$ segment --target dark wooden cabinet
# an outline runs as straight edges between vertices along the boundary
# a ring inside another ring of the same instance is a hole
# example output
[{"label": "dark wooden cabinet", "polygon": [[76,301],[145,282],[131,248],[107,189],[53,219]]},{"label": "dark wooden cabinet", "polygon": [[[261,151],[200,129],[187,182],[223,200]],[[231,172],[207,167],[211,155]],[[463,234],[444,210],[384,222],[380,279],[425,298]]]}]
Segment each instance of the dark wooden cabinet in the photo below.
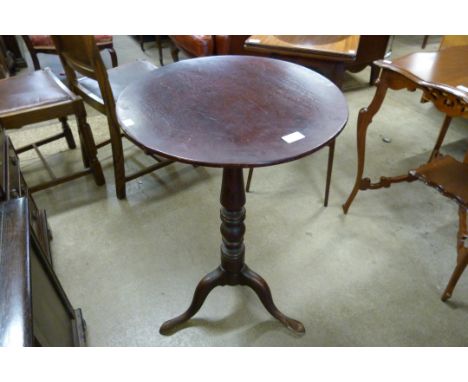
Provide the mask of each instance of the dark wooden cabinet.
[{"label": "dark wooden cabinet", "polygon": [[0,130],[0,158],[2,172],[0,182],[0,327],[0,346],[82,346],[86,345],[85,324],[80,309],[74,309],[67,297],[53,269],[49,242],[50,234],[45,211],[38,208],[28,191],[27,185],[19,170],[19,162],[13,147],[6,136]]}]

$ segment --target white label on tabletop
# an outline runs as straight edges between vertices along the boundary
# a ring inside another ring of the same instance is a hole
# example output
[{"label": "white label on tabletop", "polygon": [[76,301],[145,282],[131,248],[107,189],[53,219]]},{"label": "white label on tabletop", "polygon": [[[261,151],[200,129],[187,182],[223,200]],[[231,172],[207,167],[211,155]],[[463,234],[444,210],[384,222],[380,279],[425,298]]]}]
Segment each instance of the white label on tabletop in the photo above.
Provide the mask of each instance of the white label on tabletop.
[{"label": "white label on tabletop", "polygon": [[468,92],[468,87],[467,87],[463,85],[458,85],[457,88],[464,91]]},{"label": "white label on tabletop", "polygon": [[126,119],[122,121],[123,125],[125,125],[127,127],[133,126],[134,124],[133,120],[131,119]]},{"label": "white label on tabletop", "polygon": [[249,43],[260,43],[260,40],[258,39],[249,39]]},{"label": "white label on tabletop", "polygon": [[296,131],[296,132],[286,135],[282,137],[283,140],[288,143],[292,143],[302,139],[306,137],[301,133]]}]

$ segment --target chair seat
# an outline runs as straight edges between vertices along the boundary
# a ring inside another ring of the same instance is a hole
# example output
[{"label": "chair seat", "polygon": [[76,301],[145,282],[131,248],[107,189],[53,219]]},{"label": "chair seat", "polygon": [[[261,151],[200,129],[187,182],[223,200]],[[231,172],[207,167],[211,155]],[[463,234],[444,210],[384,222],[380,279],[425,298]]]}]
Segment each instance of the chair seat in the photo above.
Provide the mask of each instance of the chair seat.
[{"label": "chair seat", "polygon": [[0,80],[0,119],[8,113],[23,111],[43,106],[73,100],[72,96],[65,88],[60,85],[59,81],[52,73],[49,68],[44,70],[36,71],[27,74]]},{"label": "chair seat", "polygon": [[[35,48],[39,47],[46,48],[54,48],[54,44],[50,35],[30,35],[29,38],[32,44]],[[105,44],[112,43],[113,39],[112,35],[95,35],[95,40],[98,45],[101,44]]]},{"label": "chair seat", "polygon": [[[144,60],[138,60],[133,62],[129,63],[107,70],[109,80],[115,100],[116,100],[122,91],[130,84],[144,77],[148,73],[158,68],[149,62]],[[81,86],[102,99],[101,93],[99,87],[98,82],[87,77],[83,77],[78,80]]]},{"label": "chair seat", "polygon": [[411,170],[410,174],[421,180],[428,185],[436,189],[444,195],[454,200],[462,206],[464,207],[468,207],[468,163],[460,162],[448,155],[446,156],[440,157],[424,165],[415,170]]}]

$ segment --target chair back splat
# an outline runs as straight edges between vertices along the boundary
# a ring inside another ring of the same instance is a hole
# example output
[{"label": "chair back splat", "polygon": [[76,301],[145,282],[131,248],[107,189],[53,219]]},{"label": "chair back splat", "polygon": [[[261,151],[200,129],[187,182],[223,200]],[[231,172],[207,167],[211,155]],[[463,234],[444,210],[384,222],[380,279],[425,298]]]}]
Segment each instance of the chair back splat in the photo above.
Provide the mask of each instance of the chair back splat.
[{"label": "chair back splat", "polygon": [[[115,119],[115,102],[107,73],[107,70],[104,64],[97,48],[94,36],[90,35],[76,36],[52,36],[55,45],[59,55],[72,91],[81,96],[96,109],[110,117]],[[93,93],[88,89],[81,85],[77,77],[76,72],[84,76],[97,81],[101,94],[102,98]]]},{"label": "chair back splat", "polygon": [[[23,39],[32,59],[35,70],[40,70],[41,66],[39,61],[38,54],[48,54],[57,55],[57,50],[51,35],[22,35]],[[117,67],[118,61],[116,53],[113,44],[113,35],[94,35],[96,45],[99,51],[107,50],[111,57],[112,67]],[[73,38],[77,36],[69,36]]]},{"label": "chair back splat", "polygon": [[[110,139],[95,145],[99,148],[109,143],[111,144],[117,197],[121,199],[126,197],[126,182],[170,164],[173,161],[164,161],[151,155],[157,160],[156,164],[144,168],[129,175],[125,175],[124,156],[122,142],[122,137],[126,137],[120,127],[116,113],[115,101],[122,90],[132,83],[141,79],[147,74],[158,68],[149,62],[142,60],[129,63],[107,70],[100,55],[94,36],[83,36],[57,35],[52,38],[59,55],[72,91],[81,96],[85,102],[100,112],[106,115],[109,127]],[[77,73],[85,77],[78,78]]]}]

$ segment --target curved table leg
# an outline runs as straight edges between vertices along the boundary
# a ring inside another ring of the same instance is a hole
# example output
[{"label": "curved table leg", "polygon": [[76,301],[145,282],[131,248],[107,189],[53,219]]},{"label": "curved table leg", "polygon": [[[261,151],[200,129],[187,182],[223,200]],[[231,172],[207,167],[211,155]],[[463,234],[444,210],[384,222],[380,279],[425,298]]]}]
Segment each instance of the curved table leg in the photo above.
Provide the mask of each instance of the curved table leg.
[{"label": "curved table leg", "polygon": [[354,186],[347,200],[342,206],[345,214],[347,213],[361,185],[364,168],[365,156],[366,135],[368,126],[372,121],[373,116],[377,113],[381,106],[385,97],[388,87],[388,83],[383,79],[385,71],[383,71],[381,78],[378,84],[376,92],[373,99],[367,108],[362,108],[359,113],[357,127],[357,145],[358,167]]},{"label": "curved table leg", "polygon": [[451,297],[457,283],[459,279],[468,265],[468,250],[465,246],[465,242],[467,235],[467,212],[465,208],[460,206],[459,209],[459,229],[457,235],[457,264],[454,270],[447,286],[441,298],[443,301],[447,301]]},{"label": "curved table leg", "polygon": [[254,290],[268,312],[282,323],[289,329],[295,332],[301,333],[305,333],[304,325],[298,321],[290,318],[283,314],[276,306],[273,301],[272,295],[269,287],[265,280],[259,275],[245,266],[241,272],[240,279],[240,284],[245,285]]},{"label": "curved table leg", "polygon": [[226,284],[226,273],[220,266],[218,268],[206,275],[199,283],[194,293],[192,301],[188,309],[182,314],[174,318],[163,323],[160,329],[160,334],[167,334],[174,328],[192,317],[198,312],[209,293],[217,286]]}]

